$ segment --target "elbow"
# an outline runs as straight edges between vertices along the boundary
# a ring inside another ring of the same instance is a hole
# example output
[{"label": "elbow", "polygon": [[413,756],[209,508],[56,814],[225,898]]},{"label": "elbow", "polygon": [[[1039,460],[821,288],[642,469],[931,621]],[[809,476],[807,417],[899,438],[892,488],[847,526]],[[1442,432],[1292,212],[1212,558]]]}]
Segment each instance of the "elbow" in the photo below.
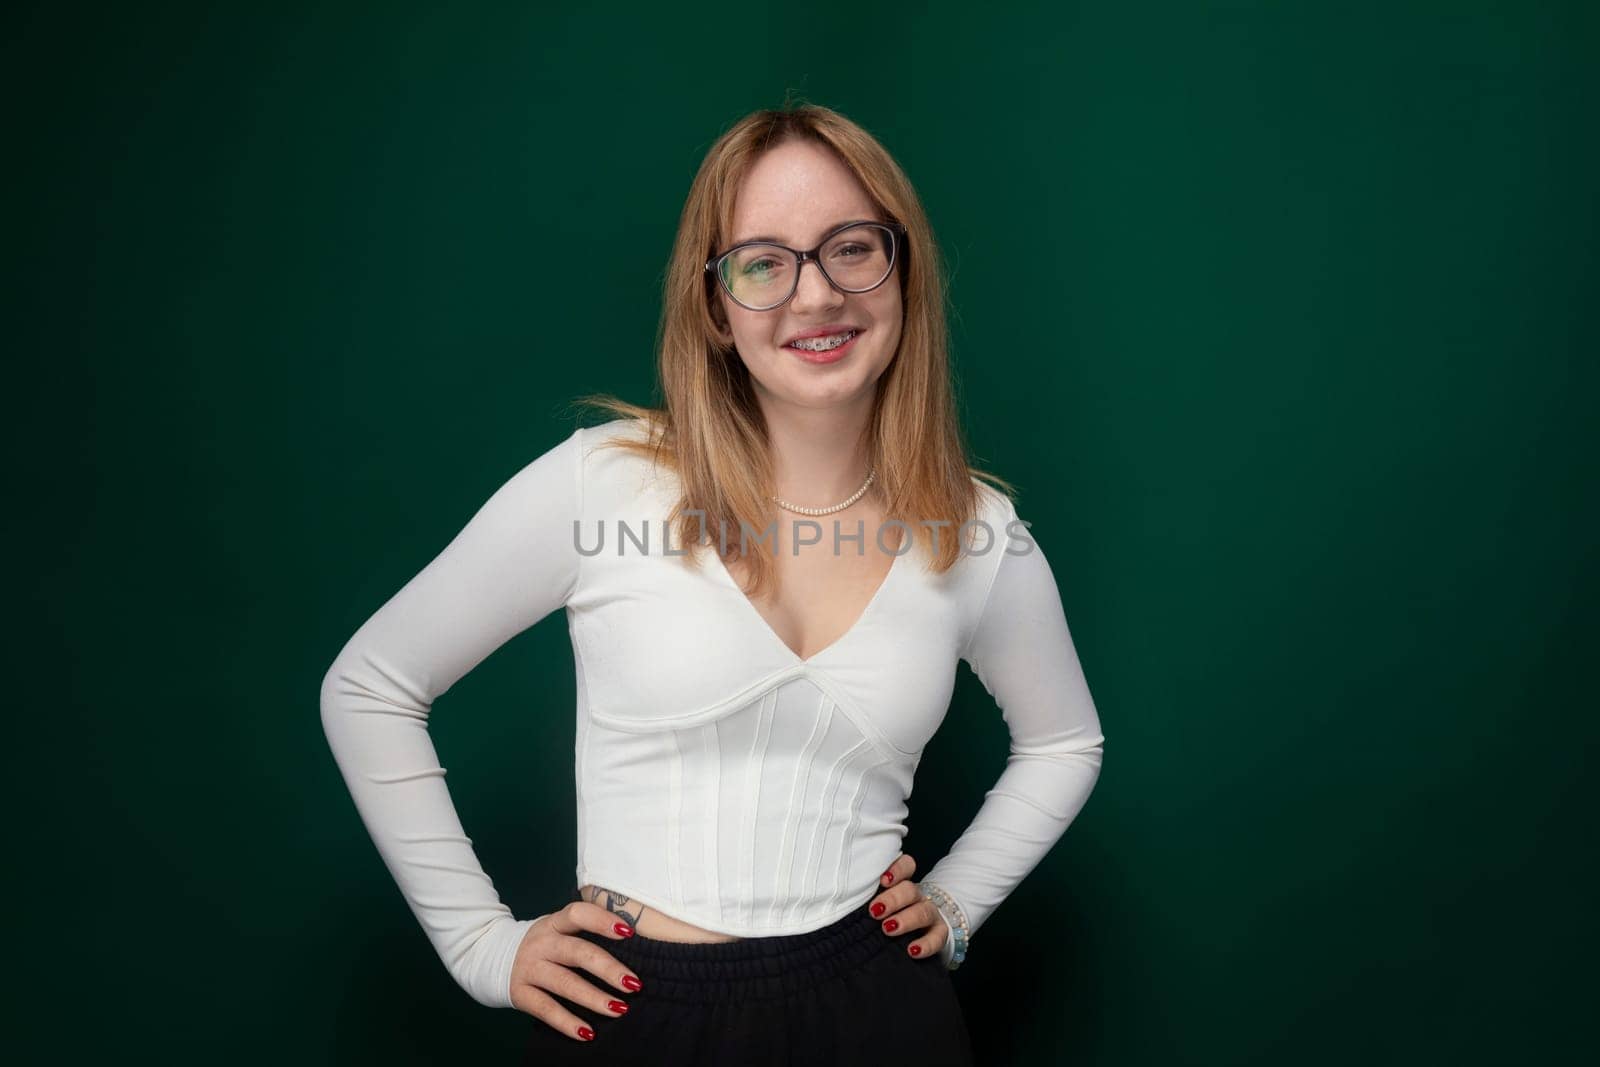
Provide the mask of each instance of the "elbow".
[{"label": "elbow", "polygon": [[331,740],[340,719],[347,706],[343,697],[343,693],[346,682],[344,669],[342,660],[336,660],[327,670],[322,678],[319,693],[319,718],[325,735]]},{"label": "elbow", "polygon": [[1071,752],[1072,758],[1087,769],[1090,790],[1098,780],[1102,769],[1105,743],[1103,735],[1099,735],[1074,747]]},{"label": "elbow", "polygon": [[1079,751],[1081,756],[1086,762],[1092,763],[1097,775],[1103,763],[1105,741],[1102,735]]},{"label": "elbow", "polygon": [[1010,747],[1012,757],[1039,758],[1062,764],[1091,765],[1098,769],[1103,759],[1105,738],[1099,727],[1088,730],[1076,730],[1033,743],[1022,743],[1013,738]]},{"label": "elbow", "polygon": [[325,734],[332,744],[337,737],[350,723],[354,715],[361,710],[374,689],[368,674],[363,668],[362,657],[353,653],[348,644],[339,653],[323,674],[319,689],[319,717]]},{"label": "elbow", "polygon": [[1103,764],[1104,746],[1103,736],[1094,739],[1073,744],[1053,753],[1048,757],[1056,764],[1071,768],[1073,775],[1087,777],[1091,786],[1098,779]]},{"label": "elbow", "polygon": [[1042,747],[1059,759],[1089,768],[1092,776],[1097,777],[1103,763],[1105,743],[1105,737],[1098,715],[1089,704],[1086,715],[1080,715],[1073,728],[1054,738],[1053,742]]},{"label": "elbow", "polygon": [[1028,804],[1054,823],[1063,827],[1071,823],[1097,784],[1103,757],[1103,738],[1093,737],[1058,740],[1052,743],[1032,745],[1013,745],[1002,787],[992,791],[1005,793]]},{"label": "elbow", "polygon": [[[1103,734],[1100,734],[1076,750],[1076,757],[1084,768],[1085,782],[1083,788],[1084,802],[1097,785],[1102,772],[1105,742]],[[1082,802],[1078,805],[1081,809]]]},{"label": "elbow", "polygon": [[322,677],[319,695],[320,719],[331,742],[335,734],[348,731],[356,720],[370,720],[373,715],[381,715],[409,719],[426,726],[434,694],[426,686],[410,681],[387,665],[370,647],[352,642],[343,649]]}]

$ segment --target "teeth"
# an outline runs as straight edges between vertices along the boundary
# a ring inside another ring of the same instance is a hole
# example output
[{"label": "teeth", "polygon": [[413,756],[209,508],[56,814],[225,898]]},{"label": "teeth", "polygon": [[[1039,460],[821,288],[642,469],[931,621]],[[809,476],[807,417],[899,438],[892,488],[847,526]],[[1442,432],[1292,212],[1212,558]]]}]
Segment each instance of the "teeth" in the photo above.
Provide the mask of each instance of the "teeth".
[{"label": "teeth", "polygon": [[847,331],[843,333],[826,337],[805,338],[791,343],[788,347],[802,348],[811,351],[828,351],[839,347],[853,337],[858,331]]}]

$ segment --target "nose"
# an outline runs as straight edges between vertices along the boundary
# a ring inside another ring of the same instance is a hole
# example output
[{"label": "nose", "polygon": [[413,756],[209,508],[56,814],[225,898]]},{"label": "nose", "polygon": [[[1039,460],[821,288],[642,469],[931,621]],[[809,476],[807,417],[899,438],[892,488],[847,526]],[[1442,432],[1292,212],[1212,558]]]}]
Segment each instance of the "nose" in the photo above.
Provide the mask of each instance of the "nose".
[{"label": "nose", "polygon": [[[791,299],[792,309],[802,314],[811,309],[835,307],[842,302],[844,294],[840,293],[829,281],[823,273],[819,264],[812,260],[801,264],[794,293]],[[808,274],[806,267],[816,268]]]}]

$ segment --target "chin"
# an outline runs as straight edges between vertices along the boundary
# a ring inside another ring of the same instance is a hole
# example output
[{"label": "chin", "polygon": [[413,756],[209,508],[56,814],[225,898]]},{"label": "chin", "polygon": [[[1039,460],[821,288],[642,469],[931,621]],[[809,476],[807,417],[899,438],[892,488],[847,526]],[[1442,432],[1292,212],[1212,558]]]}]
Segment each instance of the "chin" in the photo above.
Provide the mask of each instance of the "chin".
[{"label": "chin", "polygon": [[839,364],[817,367],[804,365],[787,369],[780,377],[781,394],[792,403],[810,407],[824,407],[850,402],[863,395],[870,395],[885,367],[876,363],[861,362],[852,364],[847,359]]}]

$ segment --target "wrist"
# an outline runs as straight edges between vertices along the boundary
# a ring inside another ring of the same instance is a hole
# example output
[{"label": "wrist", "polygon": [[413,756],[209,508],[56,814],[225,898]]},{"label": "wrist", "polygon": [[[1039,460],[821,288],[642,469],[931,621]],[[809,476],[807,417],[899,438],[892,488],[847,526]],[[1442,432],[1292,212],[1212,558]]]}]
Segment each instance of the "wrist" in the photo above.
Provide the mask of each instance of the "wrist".
[{"label": "wrist", "polygon": [[512,994],[516,958],[528,931],[537,920],[521,920],[511,919],[497,925],[493,933],[494,943],[484,946],[492,952],[492,961],[487,964],[489,971],[489,987],[493,994],[477,996],[478,1001],[488,1007],[515,1008]]},{"label": "wrist", "polygon": [[948,892],[936,884],[925,880],[917,884],[923,897],[933,903],[946,925],[949,936],[941,951],[941,956],[949,970],[955,970],[964,960],[967,946],[970,939],[970,926],[960,905]]},{"label": "wrist", "polygon": [[947,936],[939,951],[940,960],[946,969],[954,969],[952,962],[954,953],[955,939],[954,931],[948,919],[940,912],[940,919],[947,931]]}]

